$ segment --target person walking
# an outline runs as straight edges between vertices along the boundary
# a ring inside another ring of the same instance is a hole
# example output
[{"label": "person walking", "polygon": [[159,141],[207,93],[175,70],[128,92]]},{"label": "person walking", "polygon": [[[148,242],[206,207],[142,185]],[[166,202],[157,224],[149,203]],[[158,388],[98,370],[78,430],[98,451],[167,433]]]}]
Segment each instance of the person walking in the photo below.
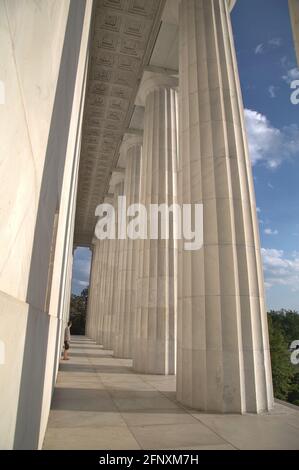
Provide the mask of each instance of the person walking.
[{"label": "person walking", "polygon": [[71,338],[70,329],[72,325],[72,321],[68,321],[67,325],[64,332],[64,349],[63,360],[69,360],[68,353],[70,346],[70,342]]}]

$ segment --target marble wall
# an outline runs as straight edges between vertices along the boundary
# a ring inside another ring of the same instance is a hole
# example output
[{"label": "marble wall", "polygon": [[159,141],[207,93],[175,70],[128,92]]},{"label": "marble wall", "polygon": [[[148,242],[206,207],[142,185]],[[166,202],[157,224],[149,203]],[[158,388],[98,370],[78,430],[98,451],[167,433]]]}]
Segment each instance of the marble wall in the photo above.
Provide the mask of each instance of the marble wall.
[{"label": "marble wall", "polygon": [[2,399],[0,406],[0,448],[40,448],[48,415],[52,389],[60,351],[60,335],[67,312],[71,273],[71,256],[80,138],[80,121],[82,113],[92,1],[44,0],[39,2],[20,0],[0,0],[0,36],[1,46],[0,79],[4,85],[4,102],[0,106],[0,182],[1,217],[0,227],[0,339],[4,344],[6,354],[4,364],[0,366],[0,390]]}]

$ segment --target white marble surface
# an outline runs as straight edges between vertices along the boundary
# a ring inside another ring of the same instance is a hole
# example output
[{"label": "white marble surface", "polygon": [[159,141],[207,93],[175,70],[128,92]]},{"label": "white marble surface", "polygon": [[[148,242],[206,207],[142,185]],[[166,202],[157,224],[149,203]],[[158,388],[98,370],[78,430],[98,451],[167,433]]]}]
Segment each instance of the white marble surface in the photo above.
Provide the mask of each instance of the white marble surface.
[{"label": "white marble surface", "polygon": [[[1,150],[1,190],[0,251],[0,289],[21,300],[25,300],[26,296],[36,215],[49,131],[58,75],[69,2],[58,0],[44,3],[40,8],[33,2],[28,3],[22,0],[1,0],[0,5],[1,63],[0,73],[5,85],[6,97],[5,104],[0,106],[1,120],[0,132]],[[34,47],[38,41],[41,47]]]},{"label": "white marble surface", "polygon": [[0,339],[3,345],[4,351],[4,363],[0,365],[0,392],[1,396],[0,409],[0,449],[8,449],[12,448],[16,421],[19,392],[22,368],[22,360],[23,356],[28,310],[28,304],[20,301],[0,291]]},{"label": "white marble surface", "polygon": [[203,203],[203,246],[200,250],[191,252],[180,250],[179,262],[178,339],[177,395],[179,401],[189,406],[205,411],[225,413],[230,412],[259,412],[270,409],[273,404],[272,384],[267,322],[264,299],[264,285],[260,254],[260,247],[252,173],[248,153],[243,114],[243,107],[228,6],[227,2],[196,0],[180,0],[180,49],[180,161],[179,182],[181,203]]},{"label": "white marble surface", "polygon": [[[144,373],[163,374],[171,374],[175,373],[176,343],[176,262],[177,256],[176,243],[173,239],[173,225],[170,223],[169,240],[157,239],[139,240],[139,261],[137,290],[136,337],[133,355],[133,364],[134,370]],[[140,203],[146,206],[149,215],[150,204],[166,204],[171,205],[176,202],[177,192],[177,148],[178,118],[176,80],[164,75],[145,73],[139,92],[139,98],[145,105],[144,132],[140,187]]]},{"label": "white marble surface", "polygon": [[102,246],[101,242],[94,238],[92,245],[92,257],[90,277],[89,293],[88,302],[87,316],[86,331],[87,335],[94,340],[96,340],[97,332],[97,316],[98,318],[96,307],[98,299],[99,291],[98,285],[101,271],[102,267]]},{"label": "white marble surface", "polygon": [[[110,333],[112,316],[111,311],[112,296],[114,295],[114,268],[115,246],[114,240],[109,239],[104,242],[107,252],[106,266],[104,276],[105,279],[104,294],[102,333],[102,337],[101,344],[107,349],[111,347],[111,342],[110,344],[111,337]],[[114,208],[114,195],[109,201]]]},{"label": "white marble surface", "polygon": [[289,4],[290,14],[292,25],[294,39],[296,55],[297,55],[297,61],[299,66],[299,0],[289,0]]},{"label": "white marble surface", "polygon": [[225,415],[201,413],[181,405],[175,400],[175,376],[169,376],[138,374],[132,372],[132,360],[114,358],[111,351],[105,350],[84,337],[74,337],[72,343],[70,361],[61,365],[55,390],[46,434],[43,446],[44,450],[73,449],[83,449],[106,450],[121,449],[125,450],[140,449],[214,450],[255,449],[299,449],[299,408],[295,410],[283,404],[275,404],[274,411],[259,416],[248,414],[242,416],[237,414]]},{"label": "white marble surface", "polygon": [[[1,173],[0,270],[1,309],[1,323],[5,320],[5,327],[1,328],[0,339],[12,343],[14,350],[7,356],[8,364],[0,368],[1,383],[5,383],[10,395],[3,393],[0,408],[1,424],[7,432],[1,432],[0,448],[37,448],[42,441],[49,410],[53,381],[55,377],[60,350],[60,337],[68,312],[71,274],[72,244],[79,148],[78,126],[82,117],[82,97],[92,1],[74,4],[71,9],[69,0],[50,0],[45,2],[0,0],[1,65],[0,75],[5,84],[6,97],[4,105],[0,106]],[[59,211],[58,230],[54,230],[54,213]],[[49,266],[51,244],[54,255]],[[50,293],[48,303],[46,291]]]},{"label": "white marble surface", "polygon": [[[124,358],[131,358],[133,353],[135,337],[136,296],[137,275],[138,261],[138,251],[139,241],[128,238],[121,245],[118,268],[120,271],[119,300],[119,313],[115,331],[114,352],[117,357]],[[126,197],[126,203],[128,207],[139,202],[140,164],[141,166],[142,147],[143,139],[139,136],[125,136],[123,144],[123,151],[126,157],[126,166],[124,180],[124,194]]]},{"label": "white marble surface", "polygon": [[[108,339],[107,343],[110,349],[114,348],[115,343],[116,331],[120,322],[117,319],[118,289],[119,265],[120,246],[118,238],[110,241],[112,255],[111,258],[111,281],[110,286],[111,290],[110,295],[110,300],[109,311],[110,319],[108,331]],[[113,201],[115,210],[116,222],[116,232],[118,225],[117,217],[118,211],[118,197],[123,196],[124,188],[124,174],[119,175],[119,173],[116,178],[116,182],[113,188],[114,192],[114,196]]]},{"label": "white marble surface", "polygon": [[[110,294],[111,270],[109,264],[109,260],[111,253],[111,245],[109,239],[99,240],[99,246],[102,254],[101,261],[101,272],[97,274],[99,275],[98,294],[97,293],[98,302],[96,303],[97,313],[97,328],[96,339],[98,343],[103,345],[107,340],[107,324],[108,310]],[[104,204],[113,204],[113,197],[108,196],[104,198]]]}]

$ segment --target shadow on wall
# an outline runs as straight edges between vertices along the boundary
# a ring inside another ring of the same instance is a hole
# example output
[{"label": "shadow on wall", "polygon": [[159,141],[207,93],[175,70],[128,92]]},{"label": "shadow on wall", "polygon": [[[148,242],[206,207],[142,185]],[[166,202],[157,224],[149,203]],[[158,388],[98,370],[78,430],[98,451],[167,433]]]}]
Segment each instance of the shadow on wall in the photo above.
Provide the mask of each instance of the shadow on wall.
[{"label": "shadow on wall", "polygon": [[[49,317],[48,312],[44,312],[43,307],[46,296],[48,270],[50,255],[52,229],[54,222],[54,216],[57,204],[60,199],[70,123],[81,40],[85,10],[85,0],[78,0],[74,2],[70,2],[70,6],[54,103],[51,121],[40,194],[34,237],[27,296],[29,308],[18,405],[14,444],[14,449],[36,449],[38,445],[41,420],[44,385],[49,335]],[[49,340],[56,341],[56,337]]]}]

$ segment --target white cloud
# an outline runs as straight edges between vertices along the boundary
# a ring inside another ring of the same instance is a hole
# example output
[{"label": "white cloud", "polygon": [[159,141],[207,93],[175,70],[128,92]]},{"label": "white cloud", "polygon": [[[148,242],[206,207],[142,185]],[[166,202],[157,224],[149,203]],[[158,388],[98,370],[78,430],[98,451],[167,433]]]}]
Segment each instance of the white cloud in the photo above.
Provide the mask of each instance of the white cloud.
[{"label": "white cloud", "polygon": [[[259,216],[261,213],[261,209],[258,207],[256,207],[256,211]],[[263,221],[260,217],[259,220],[258,218],[259,222],[261,225],[264,224],[264,219]]]},{"label": "white cloud", "polygon": [[285,160],[291,158],[296,155],[298,155],[299,143],[299,127],[295,124],[279,129],[274,127],[270,122],[265,115],[253,110],[245,109],[245,116],[248,138],[250,155],[253,165],[259,162],[264,162],[268,168],[275,169]]},{"label": "white cloud", "polygon": [[269,94],[272,99],[277,97],[277,94],[276,94],[279,89],[280,88],[273,86],[275,85],[270,85],[272,86],[269,86],[268,90]]},{"label": "white cloud", "polygon": [[258,45],[257,45],[254,52],[256,53],[254,54],[261,54],[263,53],[265,48],[263,43],[262,43]]},{"label": "white cloud", "polygon": [[75,278],[74,282],[75,282],[77,286],[86,287],[87,287],[89,283],[87,282],[89,281],[77,280]]},{"label": "white cloud", "polygon": [[299,291],[299,253],[294,252],[290,258],[285,257],[283,250],[272,249],[268,249],[262,248],[261,251],[263,260],[265,276],[265,283],[268,288],[279,285],[290,287],[293,292]]},{"label": "white cloud", "polygon": [[88,286],[89,282],[90,264],[91,257],[91,253],[88,249],[84,248],[78,248],[75,252],[74,258],[73,269],[72,290],[78,292],[84,288]]},{"label": "white cloud", "polygon": [[264,282],[266,289],[269,289],[273,286],[268,282],[266,281]]},{"label": "white cloud", "polygon": [[272,230],[271,228],[266,228],[264,231],[265,234],[268,235],[277,235],[278,233],[279,232],[275,229],[276,230]]},{"label": "white cloud", "polygon": [[277,48],[281,46],[282,44],[282,39],[278,37],[274,37],[267,41],[267,43],[261,43],[257,45],[254,51],[254,52],[256,55],[265,53],[272,48]]},{"label": "white cloud", "polygon": [[289,84],[291,84],[294,80],[298,80],[299,78],[299,69],[296,67],[294,67],[286,71],[282,78],[283,78],[284,82],[285,81]]},{"label": "white cloud", "polygon": [[273,38],[268,41],[268,43],[270,46],[279,47],[282,45],[282,39],[278,37],[275,37]]}]

